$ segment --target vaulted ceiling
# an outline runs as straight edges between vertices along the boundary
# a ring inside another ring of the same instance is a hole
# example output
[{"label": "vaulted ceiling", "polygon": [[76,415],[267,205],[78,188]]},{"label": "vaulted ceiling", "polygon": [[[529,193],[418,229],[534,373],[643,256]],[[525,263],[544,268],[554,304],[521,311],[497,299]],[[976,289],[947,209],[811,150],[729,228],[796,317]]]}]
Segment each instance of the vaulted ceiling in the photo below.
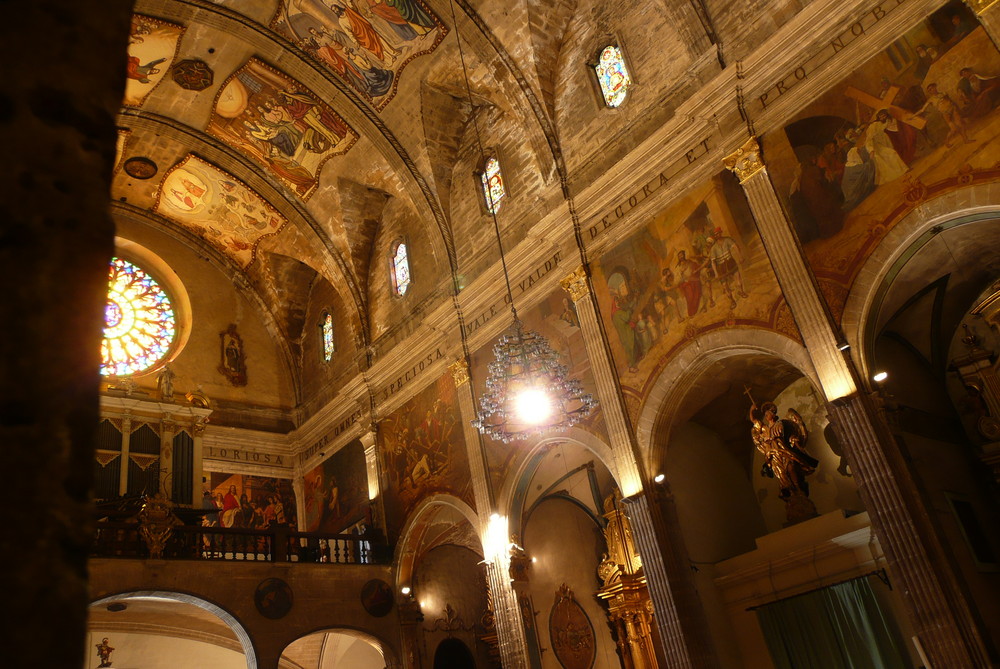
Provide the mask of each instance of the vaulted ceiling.
[{"label": "vaulted ceiling", "polygon": [[[130,42],[126,96],[119,117],[119,161],[112,190],[114,216],[168,233],[222,271],[259,311],[291,370],[299,367],[310,294],[327,285],[338,295],[356,349],[362,351],[407,316],[447,297],[496,261],[495,243],[476,190],[475,170],[482,165],[484,151],[500,155],[510,189],[517,195],[499,222],[512,243],[524,238],[540,213],[557,207],[571,191],[617,158],[593,137],[604,132],[613,143],[629,130],[647,130],[671,113],[663,102],[691,83],[682,77],[708,46],[704,21],[691,3],[649,2],[616,7],[589,0],[529,0],[507,3],[456,0],[138,0]],[[644,27],[630,43],[633,58],[661,61],[632,106],[607,117],[596,99],[596,82],[587,66],[603,43],[619,41],[629,26]],[[419,291],[403,310],[389,303],[385,256],[396,239],[405,239],[419,268]]]}]

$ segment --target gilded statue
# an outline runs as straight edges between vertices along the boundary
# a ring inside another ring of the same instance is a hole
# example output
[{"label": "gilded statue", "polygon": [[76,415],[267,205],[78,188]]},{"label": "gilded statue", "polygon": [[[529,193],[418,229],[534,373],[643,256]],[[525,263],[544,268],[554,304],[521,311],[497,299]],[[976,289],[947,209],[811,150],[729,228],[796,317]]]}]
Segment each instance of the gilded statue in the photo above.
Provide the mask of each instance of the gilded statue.
[{"label": "gilded statue", "polygon": [[759,408],[750,395],[749,387],[746,393],[752,402],[748,417],[752,424],[751,435],[755,446],[765,458],[760,475],[777,479],[780,489],[779,495],[786,504],[789,522],[796,522],[815,515],[815,507],[808,499],[809,491],[808,476],[814,472],[819,462],[804,450],[809,435],[804,421],[798,412],[789,408],[784,419],[778,419],[778,407],[772,402],[764,402]]}]

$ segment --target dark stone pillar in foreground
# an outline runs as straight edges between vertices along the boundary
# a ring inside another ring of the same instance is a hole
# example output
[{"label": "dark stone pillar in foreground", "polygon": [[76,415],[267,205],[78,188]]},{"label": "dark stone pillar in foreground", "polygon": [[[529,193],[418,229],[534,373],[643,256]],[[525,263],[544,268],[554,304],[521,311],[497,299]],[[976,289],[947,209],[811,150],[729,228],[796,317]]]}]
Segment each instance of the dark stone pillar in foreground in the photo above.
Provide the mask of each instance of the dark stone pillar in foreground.
[{"label": "dark stone pillar in foreground", "polygon": [[4,63],[3,86],[0,90],[0,144],[5,167],[0,186],[0,434],[7,507],[0,536],[0,573],[4,574],[7,623],[0,627],[4,666],[78,669],[83,665],[87,598],[86,561],[90,539],[89,498],[94,459],[92,441],[98,418],[98,367],[109,257],[113,249],[113,226],[108,213],[109,187],[115,151],[115,115],[122,99],[131,0],[23,0],[3,3],[5,28],[0,31],[0,62]]}]

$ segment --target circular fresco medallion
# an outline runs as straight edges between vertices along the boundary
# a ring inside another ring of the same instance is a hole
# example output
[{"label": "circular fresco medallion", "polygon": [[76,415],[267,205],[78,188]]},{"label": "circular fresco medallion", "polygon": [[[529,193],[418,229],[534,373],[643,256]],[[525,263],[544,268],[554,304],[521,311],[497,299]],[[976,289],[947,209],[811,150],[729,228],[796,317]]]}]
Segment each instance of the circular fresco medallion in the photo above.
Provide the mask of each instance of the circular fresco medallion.
[{"label": "circular fresco medallion", "polygon": [[385,582],[379,579],[372,579],[367,582],[361,590],[360,596],[362,604],[367,612],[374,617],[382,617],[388,614],[393,606],[394,598],[392,588]]},{"label": "circular fresco medallion", "polygon": [[274,620],[279,619],[288,614],[293,604],[293,595],[291,587],[283,580],[276,578],[268,578],[259,583],[254,594],[254,603],[259,613],[266,618]]},{"label": "circular fresco medallion", "polygon": [[124,162],[124,171],[130,176],[134,178],[144,180],[155,176],[158,171],[158,167],[154,161],[144,157],[133,157]]}]

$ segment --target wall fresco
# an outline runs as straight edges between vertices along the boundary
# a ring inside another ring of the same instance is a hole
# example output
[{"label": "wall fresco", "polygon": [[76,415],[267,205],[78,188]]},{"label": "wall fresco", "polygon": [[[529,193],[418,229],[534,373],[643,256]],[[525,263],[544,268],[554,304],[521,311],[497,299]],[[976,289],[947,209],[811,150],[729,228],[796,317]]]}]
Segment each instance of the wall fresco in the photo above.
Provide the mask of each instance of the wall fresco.
[{"label": "wall fresco", "polygon": [[307,200],[316,189],[322,165],[333,156],[345,153],[357,139],[357,135],[340,116],[303,85],[256,59],[252,59],[228,79],[217,95],[207,131],[249,156],[266,168],[292,191]]},{"label": "wall fresco", "polygon": [[166,75],[176,54],[179,41],[185,30],[182,26],[135,13],[132,18],[126,65],[126,86],[123,105],[140,107],[147,97]]},{"label": "wall fresco", "polygon": [[304,513],[303,526],[306,531],[339,533],[367,517],[369,509],[367,473],[363,446],[360,441],[354,440],[316,467],[304,475]]},{"label": "wall fresco", "polygon": [[448,373],[437,380],[379,423],[378,435],[389,485],[385,491],[385,509],[390,535],[397,535],[407,517],[421,500],[431,495],[440,493],[456,496],[474,507],[468,458],[464,441],[460,413],[456,399],[456,390],[452,376]]},{"label": "wall fresco", "polygon": [[293,529],[297,528],[296,501],[291,481],[287,479],[214,472],[209,474],[207,485],[203,485],[203,497],[202,508],[218,508],[218,515],[206,515],[206,522],[213,526],[265,529],[278,525],[287,525]]},{"label": "wall fresco", "polygon": [[974,181],[997,179],[997,139],[1000,132],[1000,54],[974,16],[961,2],[953,1],[936,11],[798,113],[787,125],[764,136],[764,149],[770,175],[801,240],[808,259],[835,314],[839,317],[850,285],[865,258],[901,218],[921,202]]},{"label": "wall fresco", "polygon": [[777,284],[740,187],[730,172],[720,173],[667,208],[626,241],[603,254],[592,266],[595,292],[631,415],[635,415],[648,384],[677,348],[687,340],[714,329],[740,327],[766,328],[798,337]]},{"label": "wall fresco", "polygon": [[257,246],[262,238],[278,233],[288,222],[259,195],[230,174],[193,155],[188,155],[165,174],[157,196],[155,210],[205,239],[234,260],[242,268],[248,267],[255,259]]},{"label": "wall fresco", "polygon": [[307,53],[369,100],[380,111],[394,96],[402,70],[414,58],[432,52],[448,32],[447,28],[421,0],[283,0],[270,24],[274,30],[294,42]]}]

